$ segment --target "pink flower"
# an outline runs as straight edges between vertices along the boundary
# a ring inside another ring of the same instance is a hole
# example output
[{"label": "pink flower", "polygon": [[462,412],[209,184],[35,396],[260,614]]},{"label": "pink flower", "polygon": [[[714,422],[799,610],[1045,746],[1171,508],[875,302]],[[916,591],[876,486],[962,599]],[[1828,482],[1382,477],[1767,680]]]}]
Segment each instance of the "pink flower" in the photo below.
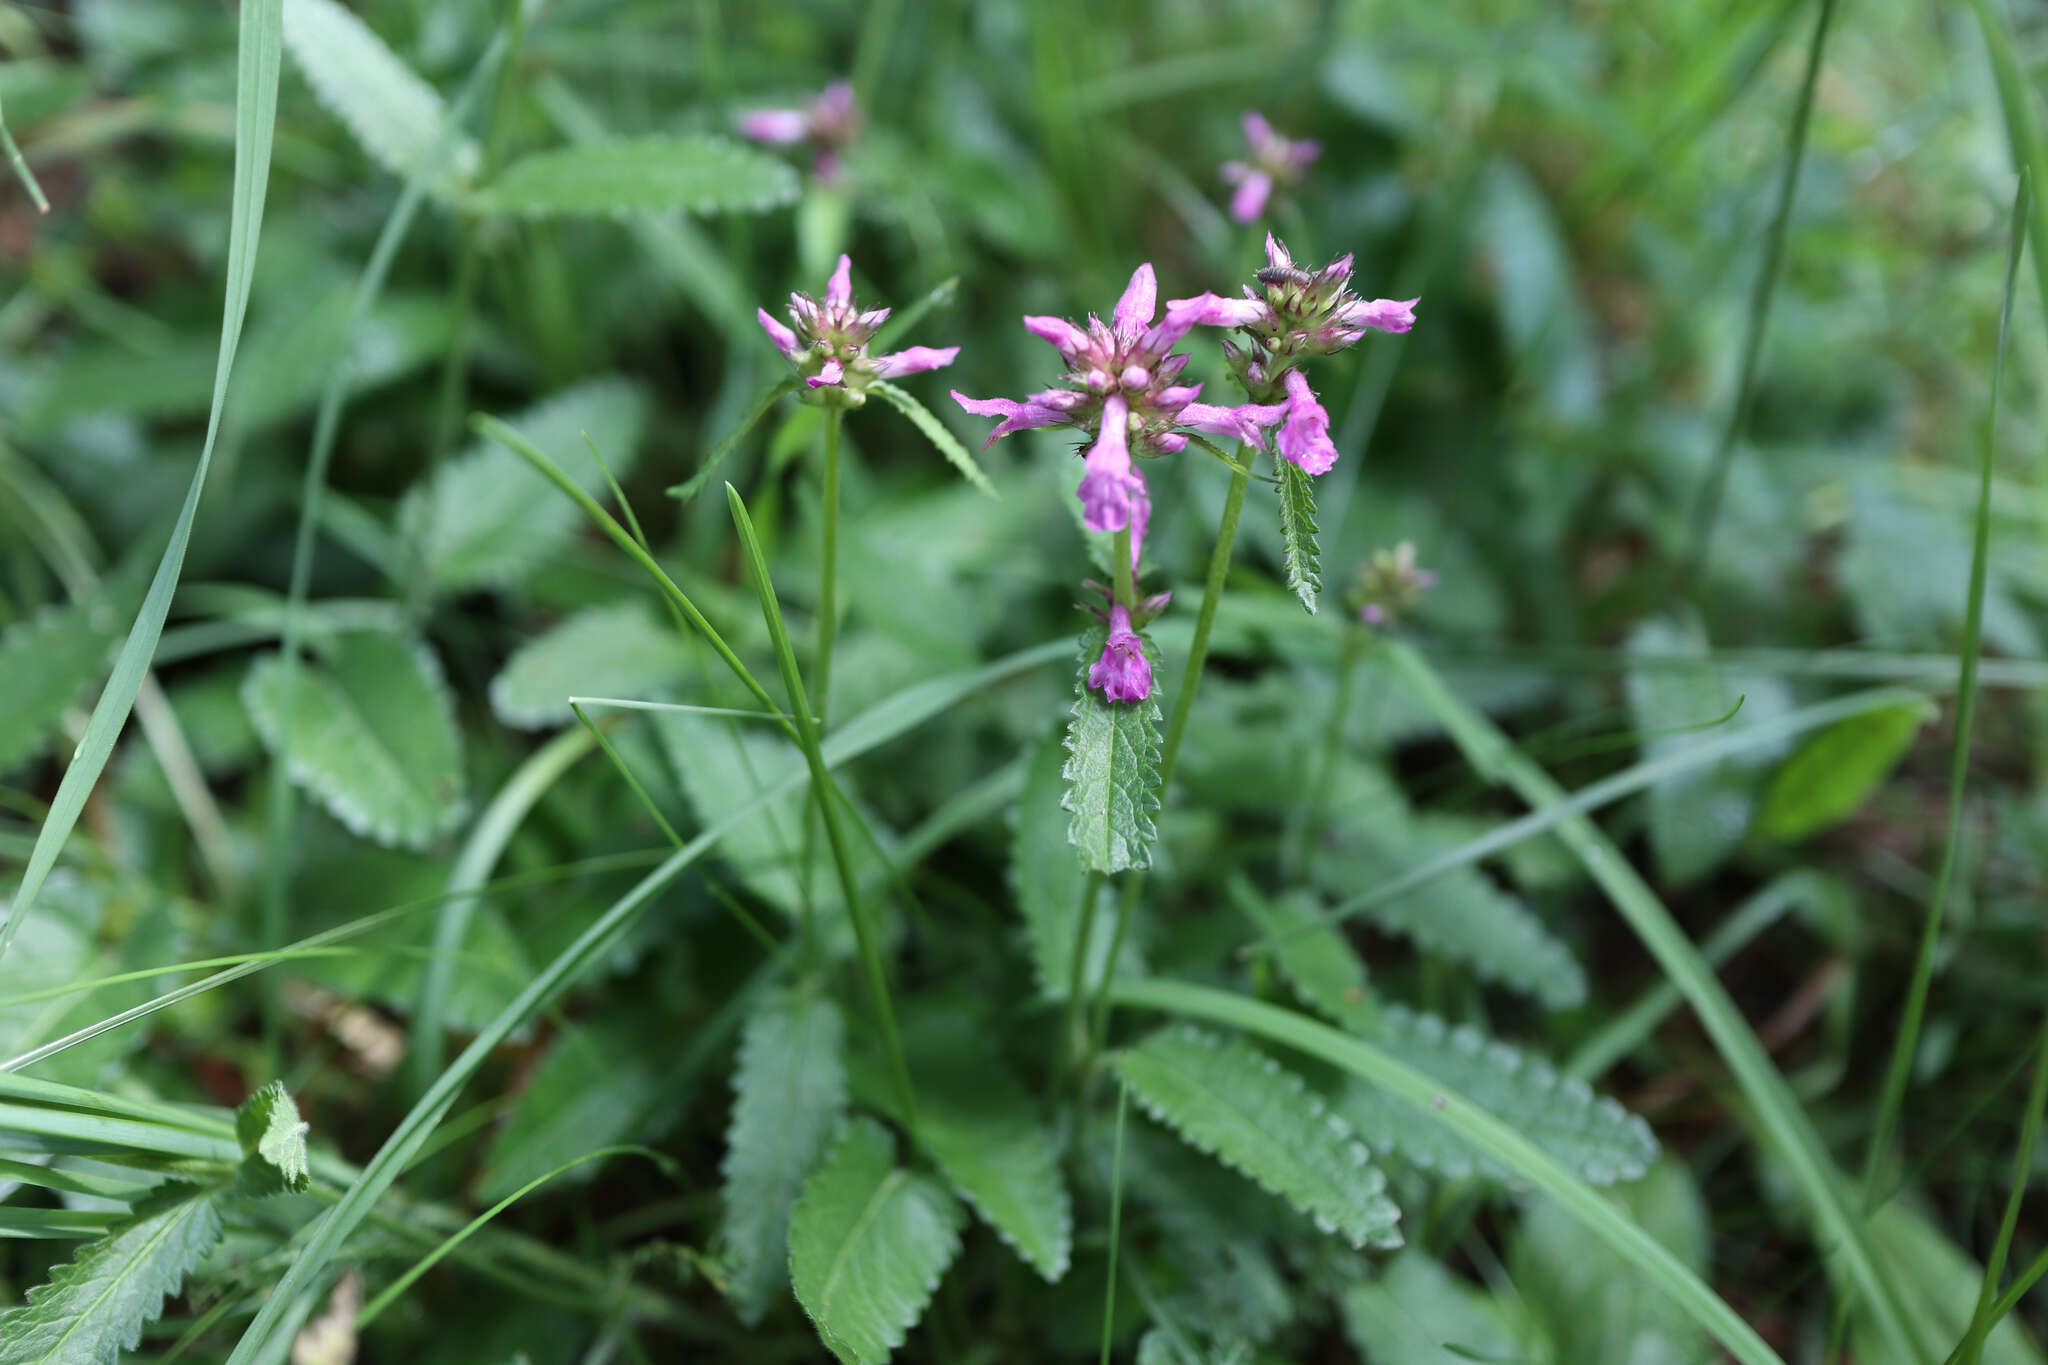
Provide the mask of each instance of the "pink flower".
[{"label": "pink flower", "polygon": [[757,319],[775,346],[796,368],[810,390],[840,390],[845,406],[859,406],[873,382],[947,366],[956,358],[959,348],[912,347],[880,356],[868,356],[867,345],[890,313],[887,307],[861,311],[853,299],[850,258],[842,253],[826,287],[823,302],[801,292],[791,294],[789,313],[794,328],[782,324],[763,309],[757,309]]},{"label": "pink flower", "polygon": [[1084,476],[1076,491],[1083,505],[1084,525],[1090,530],[1110,532],[1121,531],[1132,522],[1134,503],[1143,498],[1150,509],[1144,480],[1134,471],[1127,445],[1128,419],[1126,402],[1121,394],[1113,394],[1106,402],[1097,439],[1084,458]]},{"label": "pink flower", "polygon": [[1230,204],[1230,215],[1240,223],[1251,223],[1260,217],[1275,185],[1290,185],[1299,181],[1320,152],[1319,144],[1310,140],[1291,140],[1276,133],[1260,113],[1247,110],[1242,117],[1243,130],[1251,149],[1251,162],[1229,161],[1220,168],[1221,179],[1237,187]]},{"label": "pink flower", "polygon": [[1277,437],[1276,446],[1279,454],[1312,475],[1320,475],[1332,468],[1339,455],[1329,435],[1329,417],[1300,370],[1289,370],[1283,381],[1287,396],[1285,421]]},{"label": "pink flower", "polygon": [[1090,668],[1088,678],[1089,685],[1100,690],[1110,702],[1136,702],[1150,698],[1153,682],[1151,666],[1145,655],[1141,640],[1132,628],[1129,610],[1121,604],[1111,607],[1110,629],[1101,655]]},{"label": "pink flower", "polygon": [[1414,307],[1420,297],[1403,301],[1385,299],[1363,300],[1351,300],[1338,314],[1338,321],[1348,326],[1372,328],[1392,333],[1405,333],[1412,329],[1415,321]]},{"label": "pink flower", "polygon": [[851,82],[835,81],[802,109],[763,109],[742,114],[735,123],[741,135],[751,140],[782,146],[808,141],[815,149],[814,172],[822,182],[837,180],[841,154],[858,136],[862,121]]}]

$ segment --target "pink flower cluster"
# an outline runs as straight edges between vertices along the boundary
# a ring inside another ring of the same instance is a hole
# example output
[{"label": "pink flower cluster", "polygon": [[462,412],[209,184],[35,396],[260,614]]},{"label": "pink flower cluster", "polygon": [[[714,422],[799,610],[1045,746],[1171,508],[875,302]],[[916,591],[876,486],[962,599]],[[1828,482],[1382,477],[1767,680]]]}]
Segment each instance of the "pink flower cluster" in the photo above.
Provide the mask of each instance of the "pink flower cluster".
[{"label": "pink flower cluster", "polygon": [[[1355,342],[1369,329],[1404,333],[1413,324],[1413,301],[1360,300],[1347,289],[1353,262],[1348,254],[1314,274],[1296,268],[1284,245],[1268,235],[1268,266],[1238,300],[1207,294],[1170,301],[1159,316],[1156,275],[1150,263],[1137,267],[1107,323],[1091,314],[1085,326],[1058,317],[1026,316],[1025,328],[1057,349],[1067,368],[1058,385],[1014,400],[951,394],[968,413],[999,418],[988,443],[1022,429],[1069,427],[1080,430],[1089,440],[1077,489],[1086,528],[1103,532],[1128,531],[1134,582],[1151,510],[1148,486],[1136,460],[1179,453],[1194,433],[1224,437],[1260,449],[1272,429],[1276,454],[1314,476],[1327,472],[1338,459],[1328,416],[1298,365],[1306,357],[1327,354]],[[1109,638],[1088,680],[1114,702],[1149,697],[1152,674],[1135,630],[1166,604],[1162,598],[1136,603],[1112,602]],[[1223,343],[1233,370],[1251,401],[1231,406],[1200,403],[1201,386],[1178,382],[1190,357],[1173,350],[1195,326],[1235,328],[1245,344]]]},{"label": "pink flower cluster", "polygon": [[815,149],[814,172],[821,181],[834,182],[841,171],[841,155],[859,135],[861,118],[852,84],[844,80],[834,82],[803,108],[762,109],[741,115],[737,122],[739,132],[747,139],[777,145],[808,143]]},{"label": "pink flower cluster", "polygon": [[862,311],[851,297],[851,258],[842,254],[828,283],[823,303],[804,292],[791,293],[789,313],[795,329],[781,323],[764,309],[757,309],[757,319],[778,349],[795,365],[811,390],[834,389],[844,406],[860,406],[871,382],[947,366],[957,356],[959,347],[936,348],[917,346],[880,356],[868,357],[866,346],[892,311],[886,307]]},{"label": "pink flower cluster", "polygon": [[1220,169],[1221,179],[1236,187],[1230,203],[1230,215],[1239,223],[1251,223],[1261,217],[1274,186],[1296,184],[1321,151],[1318,143],[1311,140],[1293,140],[1277,134],[1260,112],[1247,110],[1242,116],[1242,126],[1251,151],[1250,162],[1226,161]]}]

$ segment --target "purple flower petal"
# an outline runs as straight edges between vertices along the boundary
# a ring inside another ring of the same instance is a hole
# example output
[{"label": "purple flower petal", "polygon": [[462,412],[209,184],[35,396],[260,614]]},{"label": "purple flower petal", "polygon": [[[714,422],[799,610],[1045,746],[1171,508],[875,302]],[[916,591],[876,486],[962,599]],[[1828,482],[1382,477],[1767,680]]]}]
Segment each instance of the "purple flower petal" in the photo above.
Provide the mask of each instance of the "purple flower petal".
[{"label": "purple flower petal", "polygon": [[1136,340],[1151,323],[1156,310],[1157,292],[1156,276],[1151,263],[1143,263],[1133,272],[1126,289],[1113,310],[1113,329],[1118,339],[1127,342]]},{"label": "purple flower petal", "polygon": [[806,379],[807,385],[813,389],[830,386],[843,386],[844,375],[843,366],[838,359],[831,359],[826,361],[819,374]]},{"label": "purple flower petal", "polygon": [[856,319],[856,325],[871,332],[879,328],[890,315],[892,310],[886,306],[861,312]]},{"label": "purple flower petal", "polygon": [[1270,405],[1243,404],[1235,407],[1190,403],[1182,408],[1176,420],[1178,425],[1207,434],[1219,436],[1248,444],[1259,443],[1261,430],[1280,421],[1288,410],[1286,404]]},{"label": "purple flower petal", "polygon": [[1133,702],[1146,700],[1151,694],[1153,683],[1151,666],[1143,651],[1142,642],[1132,629],[1128,609],[1120,604],[1111,608],[1110,630],[1102,654],[1090,668],[1089,685],[1100,690],[1110,702]]},{"label": "purple flower petal", "polygon": [[968,412],[982,416],[997,416],[1004,419],[991,432],[984,444],[984,449],[1002,437],[1020,430],[1064,425],[1068,419],[1067,414],[1060,409],[1030,401],[1022,403],[1004,398],[978,399],[970,398],[957,391],[951,391],[951,397]]},{"label": "purple flower petal", "polygon": [[851,264],[849,255],[842,254],[826,287],[825,304],[829,309],[845,309],[851,306],[852,296],[850,277]]},{"label": "purple flower petal", "polygon": [[1240,119],[1245,137],[1255,156],[1263,157],[1276,139],[1270,124],[1257,110],[1245,110]]},{"label": "purple flower petal", "polygon": [[921,372],[943,367],[952,363],[960,347],[934,348],[918,346],[873,358],[872,363],[879,378],[888,379],[907,374]]},{"label": "purple flower petal", "polygon": [[803,349],[793,331],[762,309],[757,308],[757,319],[779,351],[787,358],[794,361],[803,353]]},{"label": "purple flower petal", "polygon": [[1066,319],[1047,316],[1025,316],[1022,321],[1027,331],[1054,346],[1065,357],[1071,361],[1088,343],[1087,334]]},{"label": "purple flower petal", "polygon": [[1301,371],[1290,369],[1283,382],[1287,393],[1286,418],[1276,442],[1279,454],[1312,475],[1320,475],[1332,468],[1339,455],[1329,435],[1329,418]]},{"label": "purple flower petal", "polygon": [[1134,470],[1132,475],[1135,485],[1131,500],[1130,540],[1131,544],[1131,562],[1133,581],[1137,579],[1142,549],[1151,513],[1149,491],[1141,473]]},{"label": "purple flower petal", "polygon": [[1286,245],[1279,241],[1270,231],[1266,234],[1265,249],[1268,266],[1274,268],[1287,267],[1293,265],[1293,259]]},{"label": "purple flower petal", "polygon": [[1391,333],[1405,333],[1413,327],[1415,319],[1414,306],[1419,301],[1419,297],[1404,301],[1384,299],[1362,300],[1351,303],[1338,315],[1338,320],[1349,325],[1373,328]]},{"label": "purple flower petal", "polygon": [[1160,389],[1153,394],[1153,406],[1160,409],[1177,410],[1194,401],[1198,398],[1203,386],[1199,383],[1194,385],[1176,386]]},{"label": "purple flower petal", "polygon": [[1249,168],[1232,196],[1229,211],[1232,218],[1239,223],[1255,222],[1262,214],[1273,186],[1272,176],[1263,170]]},{"label": "purple flower petal", "polygon": [[1085,527],[1097,531],[1118,531],[1130,523],[1134,494],[1143,495],[1144,482],[1133,474],[1127,443],[1128,408],[1121,394],[1112,394],[1104,403],[1099,434],[1084,460],[1084,477],[1076,491],[1083,504]]},{"label": "purple flower petal", "polygon": [[801,141],[807,136],[809,120],[803,111],[788,109],[771,109],[755,111],[741,115],[737,121],[738,132],[749,140],[781,145]]},{"label": "purple flower petal", "polygon": [[1308,139],[1290,141],[1284,159],[1294,168],[1303,168],[1314,162],[1320,155],[1320,145],[1317,141]]},{"label": "purple flower petal", "polygon": [[1191,298],[1169,301],[1167,318],[1174,319],[1177,314],[1184,315],[1191,325],[1230,327],[1250,326],[1268,316],[1269,306],[1262,300],[1247,298],[1229,298],[1206,293]]}]

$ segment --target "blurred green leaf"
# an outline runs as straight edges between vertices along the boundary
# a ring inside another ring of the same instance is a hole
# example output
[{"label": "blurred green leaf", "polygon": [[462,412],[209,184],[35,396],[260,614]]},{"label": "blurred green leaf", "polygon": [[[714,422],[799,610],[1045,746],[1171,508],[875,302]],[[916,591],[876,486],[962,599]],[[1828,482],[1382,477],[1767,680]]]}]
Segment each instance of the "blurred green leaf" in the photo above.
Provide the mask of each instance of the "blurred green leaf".
[{"label": "blurred green leaf", "polygon": [[261,1197],[284,1193],[303,1194],[311,1185],[306,1136],[311,1126],[301,1119],[296,1104],[281,1081],[273,1081],[260,1088],[235,1111],[235,1129],[243,1154],[238,1187],[244,1192]]},{"label": "blurred green leaf", "polygon": [[506,724],[529,729],[567,723],[574,717],[567,699],[573,695],[643,700],[683,676],[690,666],[690,652],[671,624],[658,620],[644,599],[631,599],[610,605],[589,608],[566,619],[514,652],[489,686],[492,710]]},{"label": "blurred green leaf", "polygon": [[698,214],[765,212],[796,199],[798,180],[788,164],[769,154],[715,137],[661,137],[601,140],[532,154],[511,163],[471,197],[471,207],[481,213],[535,216],[584,215],[617,216],[682,210]]},{"label": "blurred green leaf", "polygon": [[1875,792],[1909,748],[1933,711],[1930,704],[1904,704],[1877,709],[1841,720],[1807,739],[1774,774],[1757,818],[1758,833],[1778,842],[1797,842],[1828,829],[1854,814]]},{"label": "blurred green leaf", "polygon": [[[408,68],[362,20],[336,0],[286,0],[284,7],[284,42],[322,104],[341,121],[372,159],[401,178],[411,175],[443,137],[449,111],[435,90]],[[481,155],[475,142],[458,132],[452,134],[441,170],[428,181],[428,190],[444,197],[452,195],[476,174]]]},{"label": "blurred green leaf", "polygon": [[[1069,819],[1064,809],[1066,749],[1062,732],[1055,729],[1034,749],[1019,799],[1012,850],[1011,876],[1040,993],[1048,998],[1065,999],[1073,983],[1074,956],[1089,874],[1075,855],[1068,836]],[[1114,907],[1099,893],[1085,911],[1094,918],[1083,985],[1089,991],[1101,982],[1111,944]],[[1120,954],[1123,970],[1143,971],[1128,940]]]},{"label": "blurred green leaf", "polygon": [[253,667],[243,697],[267,746],[274,746],[286,708],[291,708],[291,752],[284,756],[293,781],[313,795],[350,831],[384,844],[418,849],[453,830],[468,810],[460,733],[456,726],[452,698],[437,661],[427,646],[379,631],[358,631],[333,638],[318,660],[304,660],[292,676],[289,696],[281,656],[267,655]]},{"label": "blurred green leaf", "polygon": [[[1369,1365],[1470,1365],[1474,1361],[1506,1361],[1520,1358],[1517,1346],[1492,1298],[1463,1281],[1425,1253],[1408,1249],[1395,1256],[1375,1278],[1350,1287],[1340,1298],[1347,1334]],[[1592,1365],[1571,1357],[1575,1365]]]},{"label": "blurred green leaf", "polygon": [[907,417],[961,476],[978,489],[992,497],[999,496],[973,457],[943,424],[913,396],[890,382],[877,381],[870,386],[872,392],[878,393]]}]

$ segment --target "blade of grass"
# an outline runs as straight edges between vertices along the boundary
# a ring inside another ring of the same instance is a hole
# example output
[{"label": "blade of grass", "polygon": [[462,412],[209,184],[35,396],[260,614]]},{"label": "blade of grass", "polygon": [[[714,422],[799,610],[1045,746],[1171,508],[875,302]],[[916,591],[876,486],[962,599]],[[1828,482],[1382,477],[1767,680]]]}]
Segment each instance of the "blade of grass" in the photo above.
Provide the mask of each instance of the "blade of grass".
[{"label": "blade of grass", "polygon": [[1772,220],[1766,235],[1764,257],[1752,287],[1735,395],[1691,516],[1686,549],[1673,585],[1681,590],[1706,559],[1736,445],[1747,422],[1753,399],[1761,347],[1782,265],[1791,216],[1796,197],[1818,76],[1835,8],[1835,0],[1820,0],[1800,93],[1794,107]]},{"label": "blade of grass", "polygon": [[1997,418],[2016,277],[2026,238],[2023,229],[2030,197],[2027,176],[2023,171],[2014,202],[1997,341],[1994,352],[1989,399],[1979,439],[1980,483],[1973,536],[1973,549],[1958,676],[1955,729],[1949,769],[1945,838],[1910,980],[1863,1165],[1861,1187],[1866,1206],[1870,1203],[1907,1089],[1920,1035],[1948,893],[1954,876],[1977,698],[1976,675],[1979,659],[1989,557],[1991,488]]},{"label": "blade of grass", "polygon": [[49,214],[51,207],[49,201],[6,125],[4,115],[0,113],[0,149],[4,149],[8,162],[25,189],[40,214]]},{"label": "blade of grass", "polygon": [[183,563],[223,418],[228,388],[248,303],[268,181],[275,123],[281,49],[281,0],[246,0],[240,11],[233,184],[223,320],[207,428],[197,466],[152,583],[53,800],[51,814],[39,832],[4,924],[0,924],[0,956],[4,956],[21,922],[35,902],[103,769],[133,706],[163,627]]},{"label": "blade of grass", "polygon": [[1129,1096],[1129,1084],[1120,1080],[1115,1120],[1111,1199],[1108,1238],[1108,1261],[1105,1279],[1103,1318],[1100,1337],[1099,1365],[1109,1365],[1113,1340],[1123,1184],[1123,1160]]},{"label": "blade of grass", "polygon": [[755,528],[738,491],[729,483],[725,485],[729,506],[761,603],[761,609],[775,649],[790,708],[795,713],[797,738],[810,774],[813,799],[819,811],[849,919],[854,930],[898,1100],[907,1128],[917,1129],[915,1093],[897,1029],[892,1000],[879,943],[847,849],[839,811],[840,798],[827,761]]},{"label": "blade of grass", "polygon": [[1997,1289],[2012,1242],[2022,1205],[2029,1186],[2044,1112],[2048,1107],[2048,1014],[2044,1014],[2036,1046],[2035,1065],[2023,1114],[2020,1139],[2015,1154],[2009,1194],[1990,1256],[1986,1262],[1977,1305],[1963,1340],[1948,1359],[1947,1365],[1980,1365],[1986,1340],[2003,1315],[1995,1315]]},{"label": "blade of grass", "polygon": [[1368,1042],[1296,1013],[1221,990],[1161,979],[1118,977],[1112,986],[1115,1003],[1234,1027],[1313,1056],[1403,1100],[1492,1157],[1539,1192],[1553,1199],[1588,1231],[1603,1240],[1745,1365],[1785,1365],[1763,1339],[1697,1276],[1602,1193],[1583,1182],[1513,1127]]},{"label": "blade of grass", "polygon": [[[1993,0],[1971,0],[1987,50],[2016,169],[2038,188],[2048,174],[2048,144],[2034,104],[2033,86],[2023,69],[2001,6]],[[2034,252],[2034,275],[2044,313],[2048,313],[2048,196],[2037,192],[2030,195],[2031,211],[2022,216]]]},{"label": "blade of grass", "polygon": [[[1586,815],[1574,812],[1556,823],[1557,832],[1693,1008],[1812,1212],[1822,1241],[1834,1243],[1856,1291],[1866,1295],[1888,1348],[1899,1361],[1926,1359],[1927,1344],[1917,1340],[1898,1292],[1851,1205],[1841,1177],[1810,1120],[1735,1005],[1667,909],[1611,840]],[[1571,800],[1548,773],[1521,754],[1491,721],[1450,692],[1424,659],[1403,641],[1392,641],[1385,654],[1416,700],[1440,719],[1474,769],[1489,780],[1502,780],[1539,811]]]}]

